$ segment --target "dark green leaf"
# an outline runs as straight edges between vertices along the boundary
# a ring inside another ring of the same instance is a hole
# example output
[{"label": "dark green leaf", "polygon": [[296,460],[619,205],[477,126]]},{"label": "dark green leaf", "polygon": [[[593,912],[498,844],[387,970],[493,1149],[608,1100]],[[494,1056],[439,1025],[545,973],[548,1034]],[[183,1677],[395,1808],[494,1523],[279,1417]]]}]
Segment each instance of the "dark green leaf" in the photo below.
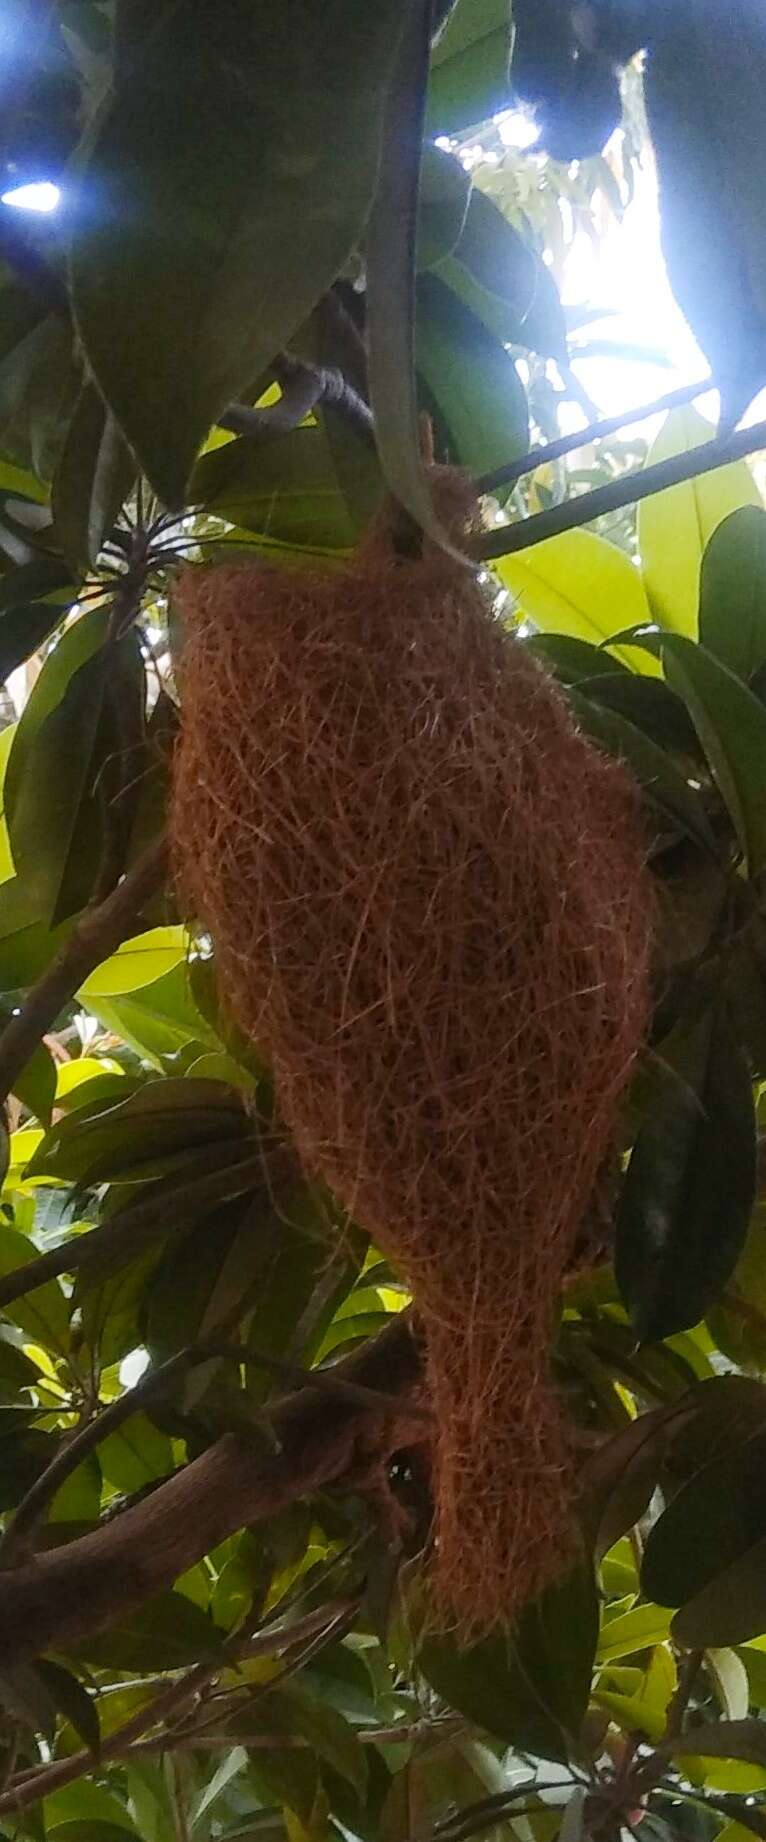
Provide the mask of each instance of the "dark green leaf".
[{"label": "dark green leaf", "polygon": [[582,685],[570,689],[569,698],[577,718],[584,730],[611,753],[624,760],[650,799],[666,817],[709,851],[715,851],[715,840],[701,801],[673,760],[633,722],[601,703],[591,702]]},{"label": "dark green leaf", "polygon": [[740,1760],[766,1767],[766,1723],[755,1717],[715,1722],[704,1722],[691,1728],[673,1744],[673,1751],[676,1756],[714,1757]]},{"label": "dark green leaf", "polygon": [[437,274],[496,338],[537,351],[567,363],[567,346],[564,314],[553,277],[539,256],[524,241],[489,197],[474,187],[461,237],[456,247],[438,265]]},{"label": "dark green leaf", "polygon": [[565,1732],[577,1732],[587,1704],[598,1628],[597,1602],[591,1569],[585,1563],[566,1580],[552,1588],[522,1613],[515,1642],[496,1635],[461,1650],[449,1637],[428,1636],[418,1656],[419,1667],[440,1696],[470,1720],[518,1748],[552,1759],[566,1759]]},{"label": "dark green leaf", "polygon": [[49,1049],[41,1042],[15,1081],[12,1092],[42,1125],[49,1125],[55,1095],[57,1078],[56,1067]]},{"label": "dark green leaf", "polygon": [[618,1204],[616,1267],[618,1283],[638,1335],[644,1340],[662,1339],[699,1322],[735,1266],[744,1242],[755,1192],[755,1125],[749,1068],[726,1022],[706,1012],[688,1032],[678,1072],[668,1073],[638,1136]]},{"label": "dark green leaf", "polygon": [[97,562],[104,540],[111,530],[135,477],[135,467],[115,422],[93,385],[86,383],[76,404],[52,483],[52,507],[57,535],[63,552],[75,570],[83,574]]},{"label": "dark green leaf", "polygon": [[[618,675],[609,669],[581,684],[583,694],[600,705],[617,713],[633,724],[661,748],[690,757],[699,757],[700,750],[696,732],[683,702],[662,679],[636,673]],[[601,653],[602,662],[606,655]]]},{"label": "dark green leaf", "polygon": [[730,514],[714,532],[703,554],[701,570],[699,632],[702,644],[741,679],[748,680],[766,661],[766,510],[755,506],[745,506]]},{"label": "dark green leaf", "polygon": [[277,12],[241,0],[193,1],[162,16],[101,118],[72,208],[72,285],[78,329],[97,383],[156,491],[170,505],[182,504],[196,450],[214,419],[279,352],[335,279],[364,223],[375,181],[383,104],[400,20],[400,0],[386,0],[361,12],[353,0],[334,0],[319,9],[309,0],[285,0]]},{"label": "dark green leaf", "polygon": [[673,1624],[680,1641],[693,1645],[718,1646],[739,1643],[762,1632],[766,1624],[766,1436],[762,1426],[712,1458],[682,1486],[652,1530],[645,1551],[642,1573],[643,1589],[664,1604],[683,1608]]},{"label": "dark green leaf", "polygon": [[11,673],[35,653],[51,635],[61,620],[65,611],[61,604],[40,602],[16,606],[0,616],[0,682],[6,682]]},{"label": "dark green leaf", "polygon": [[87,1748],[97,1757],[100,1751],[101,1738],[97,1704],[77,1678],[71,1672],[48,1660],[42,1660],[36,1664],[36,1669],[57,1711],[64,1716]]},{"label": "dark green leaf", "polygon": [[29,1176],[47,1175],[87,1187],[90,1183],[140,1179],[143,1173],[153,1177],[157,1159],[176,1152],[192,1151],[222,1141],[245,1140],[252,1135],[252,1127],[239,1092],[222,1082],[167,1079],[149,1081],[116,1105],[96,1105],[93,1111],[82,1106],[55,1124],[36,1152],[26,1171]]},{"label": "dark green leaf", "polygon": [[471,193],[470,177],[459,159],[440,148],[428,143],[424,146],[421,169],[417,253],[417,267],[426,269],[450,254],[459,240],[465,221]]},{"label": "dark green leaf", "polygon": [[190,1600],[178,1592],[166,1592],[138,1608],[125,1620],[103,1633],[83,1638],[76,1648],[78,1657],[93,1666],[132,1672],[181,1668],[215,1656],[219,1652],[220,1636],[206,1614]]},{"label": "dark green leaf", "polygon": [[[50,1281],[4,1308],[4,1314],[23,1329],[32,1340],[56,1355],[64,1354],[69,1348],[69,1314],[62,1288],[56,1279]],[[34,1249],[25,1235],[6,1224],[0,1224],[0,1275],[5,1276],[34,1257]]]},{"label": "dark green leaf", "polygon": [[421,277],[418,288],[417,313],[417,365],[419,379],[425,390],[427,406],[433,410],[438,432],[452,462],[481,474],[524,451],[528,441],[528,416],[526,396],[513,361],[506,349],[433,273]]},{"label": "dark green leaf", "polygon": [[91,789],[92,757],[102,711],[107,665],[104,643],[109,619],[108,609],[100,608],[84,615],[64,634],[40,674],[17,727],[7,767],[5,783],[5,809],[14,860],[30,919],[52,920],[56,912],[80,808]]},{"label": "dark green leaf", "polygon": [[763,797],[763,763],[766,756],[766,711],[755,695],[705,648],[677,634],[663,634],[663,651],[666,681],[685,701],[745,854],[751,875],[755,875],[766,866],[766,802]]},{"label": "dark green leaf", "polygon": [[[266,444],[240,437],[202,457],[195,468],[190,487],[191,500],[241,528],[263,535],[269,545],[282,544],[320,555],[348,550],[358,537],[358,525],[352,514],[342,480],[338,476],[333,451],[322,425],[304,425]],[[369,466],[368,453],[358,438],[349,434],[348,441],[357,452],[357,465]]]},{"label": "dark green leaf", "polygon": [[608,673],[612,676],[628,676],[627,667],[611,653],[587,642],[565,634],[541,633],[524,639],[522,643],[566,685],[577,685],[590,678]]},{"label": "dark green leaf", "polygon": [[510,17],[507,0],[460,0],[434,53],[428,101],[428,123],[430,131],[440,134],[454,133],[482,121],[509,104]]},{"label": "dark green leaf", "polygon": [[0,579],[0,615],[4,615],[7,611],[24,607],[29,603],[52,596],[63,606],[66,602],[64,591],[71,587],[69,572],[65,564],[57,559],[42,556],[32,562],[13,569]]}]

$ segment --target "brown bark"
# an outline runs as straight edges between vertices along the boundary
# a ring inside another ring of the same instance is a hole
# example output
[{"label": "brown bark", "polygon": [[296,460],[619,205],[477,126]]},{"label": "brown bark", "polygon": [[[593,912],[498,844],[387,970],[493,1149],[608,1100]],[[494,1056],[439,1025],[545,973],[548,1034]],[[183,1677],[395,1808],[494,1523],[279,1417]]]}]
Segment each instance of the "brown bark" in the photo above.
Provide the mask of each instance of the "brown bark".
[{"label": "brown bark", "polygon": [[423,1435],[422,1421],[407,1423],[407,1396],[415,1391],[420,1377],[419,1353],[408,1321],[400,1317],[369,1345],[338,1367],[346,1379],[402,1398],[401,1418],[303,1388],[273,1406],[269,1439],[230,1433],[142,1501],[109,1523],[62,1548],[38,1555],[32,1562],[0,1574],[0,1657],[6,1669],[51,1649],[64,1650],[116,1622],[167,1587],[213,1547],[244,1526],[264,1520],[295,1500],[341,1479],[372,1440],[382,1453]]}]

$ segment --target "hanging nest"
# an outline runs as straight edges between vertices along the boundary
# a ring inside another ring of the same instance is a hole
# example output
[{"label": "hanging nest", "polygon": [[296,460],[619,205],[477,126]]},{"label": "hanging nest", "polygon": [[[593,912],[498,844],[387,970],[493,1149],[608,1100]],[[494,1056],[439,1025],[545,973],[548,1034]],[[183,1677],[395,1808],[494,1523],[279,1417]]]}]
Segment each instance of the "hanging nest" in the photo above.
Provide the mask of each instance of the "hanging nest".
[{"label": "hanging nest", "polygon": [[[425,1340],[428,1397],[433,1408],[434,1590],[437,1609],[467,1637],[505,1623],[567,1563],[574,1486],[571,1438],[547,1368],[563,1278],[581,1257],[578,1235],[596,1179],[613,1142],[616,1110],[646,1025],[650,900],[635,793],[620,768],[595,751],[576,729],[558,688],[496,618],[473,574],[426,542],[418,558],[398,555],[390,516],[340,572],[309,573],[238,564],[182,572],[178,596],[185,627],[182,731],[175,761],[172,818],[176,867],[187,900],[213,936],[221,991],[234,1020],[272,1059],[280,1108],[308,1172],[324,1180],[411,1284]],[[475,502],[458,475],[435,476],[440,515],[461,542],[476,522]]]}]

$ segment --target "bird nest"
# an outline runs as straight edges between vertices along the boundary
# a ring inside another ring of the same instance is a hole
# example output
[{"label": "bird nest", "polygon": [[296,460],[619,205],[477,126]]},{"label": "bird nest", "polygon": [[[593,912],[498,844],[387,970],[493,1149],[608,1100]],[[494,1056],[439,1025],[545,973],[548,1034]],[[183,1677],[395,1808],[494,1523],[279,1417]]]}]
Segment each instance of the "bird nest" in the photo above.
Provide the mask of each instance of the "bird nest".
[{"label": "bird nest", "polygon": [[[176,867],[187,902],[213,936],[220,989],[233,1018],[272,1060],[280,1109],[307,1171],[324,1180],[411,1286],[425,1340],[427,1393],[433,1410],[434,1590],[437,1607],[467,1637],[505,1623],[564,1566],[571,1541],[574,1471],[571,1431],[548,1368],[563,1279],[578,1258],[578,1232],[614,1137],[616,1111],[646,1025],[651,907],[636,794],[626,775],[579,734],[560,691],[498,617],[473,573],[427,542],[415,558],[398,554],[392,522],[383,520],[343,570],[317,574],[252,564],[186,568],[177,590],[184,627],[181,734],[175,759],[172,821]],[[463,537],[477,515],[463,481],[436,477],[441,515]]]}]

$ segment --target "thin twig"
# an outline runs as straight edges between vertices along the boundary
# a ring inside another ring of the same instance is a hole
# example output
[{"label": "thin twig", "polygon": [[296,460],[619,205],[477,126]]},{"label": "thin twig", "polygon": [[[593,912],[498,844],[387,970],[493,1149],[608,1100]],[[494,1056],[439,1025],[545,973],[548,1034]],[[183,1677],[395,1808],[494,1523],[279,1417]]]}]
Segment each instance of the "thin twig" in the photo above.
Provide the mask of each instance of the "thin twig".
[{"label": "thin twig", "polygon": [[480,537],[470,548],[477,561],[486,561],[524,551],[566,531],[584,527],[597,518],[743,458],[766,447],[766,420],[706,443],[687,452],[643,469],[519,522],[501,527]]},{"label": "thin twig", "polygon": [[167,866],[167,844],[164,837],[148,848],[105,901],[84,911],[68,939],[29,994],[18,1014],[12,1017],[0,1035],[0,1103],[4,1103],[42,1036],[52,1028],[58,1015],[97,966],[131,936],[150,897],[163,885]]},{"label": "thin twig", "polygon": [[[178,1681],[174,1681],[104,1741],[100,1756],[101,1762],[122,1757],[134,1742],[152,1728],[178,1714],[224,1668],[237,1661],[263,1654],[275,1654],[335,1623],[341,1609],[337,1606],[319,1608],[283,1631],[267,1628],[257,1634],[226,1645],[224,1655],[196,1666]],[[94,1757],[88,1749],[67,1758],[33,1770],[0,1797],[0,1815],[10,1814],[28,1807],[54,1791],[93,1771]]]},{"label": "thin twig", "polygon": [[475,483],[479,495],[490,493],[499,486],[512,484],[527,474],[552,463],[579,449],[617,433],[626,427],[660,413],[682,407],[715,387],[714,379],[710,377],[702,381],[680,387],[664,394],[652,402],[610,417],[601,418],[583,429],[557,438],[533,449],[522,456],[479,477]]}]

